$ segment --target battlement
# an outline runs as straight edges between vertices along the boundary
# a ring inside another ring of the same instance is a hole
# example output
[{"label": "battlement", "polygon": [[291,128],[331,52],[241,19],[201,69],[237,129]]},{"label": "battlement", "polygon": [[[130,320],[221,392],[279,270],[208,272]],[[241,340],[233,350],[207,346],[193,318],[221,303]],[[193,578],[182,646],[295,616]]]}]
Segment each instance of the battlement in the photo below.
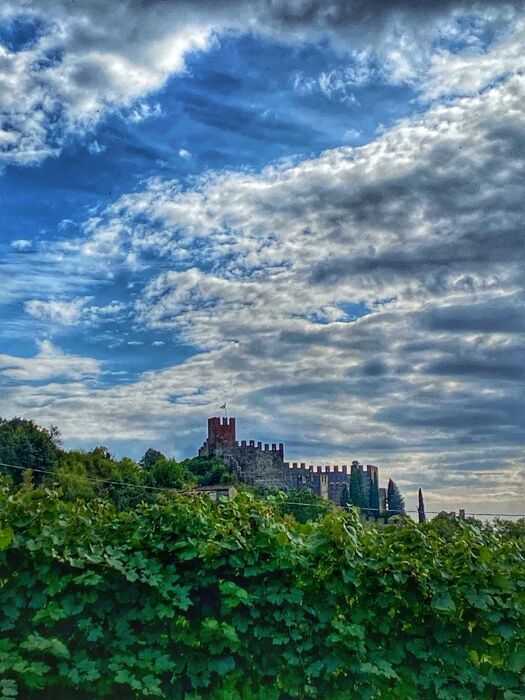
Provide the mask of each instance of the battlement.
[{"label": "battlement", "polygon": [[380,494],[378,488],[378,466],[369,464],[365,467],[356,460],[349,464],[333,464],[315,465],[304,462],[284,462],[284,443],[265,443],[253,440],[236,440],[236,419],[216,416],[208,419],[208,436],[199,451],[199,457],[218,457],[235,472],[240,481],[255,486],[282,489],[309,489],[320,496],[339,504],[345,488],[351,489],[351,477],[353,470],[358,470],[362,478],[363,495],[368,503],[377,490],[376,504]]},{"label": "battlement", "polygon": [[223,444],[235,444],[236,440],[236,425],[235,418],[219,417],[213,417],[208,419],[208,443],[212,445]]},{"label": "battlement", "polygon": [[238,447],[242,449],[244,448],[248,450],[257,450],[267,452],[274,452],[279,454],[282,456],[284,453],[284,443],[272,443],[271,445],[268,443],[257,442],[253,440],[246,441],[245,439],[241,441],[235,441],[234,446]]},{"label": "battlement", "polygon": [[285,462],[284,466],[291,470],[304,471],[316,473],[332,473],[339,474],[337,473],[348,475],[350,474],[350,469],[348,465],[307,465],[306,463],[290,462]]}]

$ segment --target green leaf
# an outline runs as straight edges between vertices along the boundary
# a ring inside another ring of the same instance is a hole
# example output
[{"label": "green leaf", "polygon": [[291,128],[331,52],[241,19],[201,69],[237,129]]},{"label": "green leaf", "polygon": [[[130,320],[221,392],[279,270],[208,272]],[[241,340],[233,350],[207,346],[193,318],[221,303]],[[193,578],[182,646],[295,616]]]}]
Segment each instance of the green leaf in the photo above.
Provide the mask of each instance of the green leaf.
[{"label": "green leaf", "polygon": [[443,593],[433,596],[431,603],[432,608],[439,611],[452,612],[456,611],[456,606],[449,592],[443,592]]},{"label": "green leaf", "polygon": [[519,649],[512,654],[509,660],[508,665],[509,670],[520,673],[525,666],[525,649]]},{"label": "green leaf", "polygon": [[12,528],[8,527],[0,529],[0,551],[5,550],[11,543],[14,537],[14,533]]}]

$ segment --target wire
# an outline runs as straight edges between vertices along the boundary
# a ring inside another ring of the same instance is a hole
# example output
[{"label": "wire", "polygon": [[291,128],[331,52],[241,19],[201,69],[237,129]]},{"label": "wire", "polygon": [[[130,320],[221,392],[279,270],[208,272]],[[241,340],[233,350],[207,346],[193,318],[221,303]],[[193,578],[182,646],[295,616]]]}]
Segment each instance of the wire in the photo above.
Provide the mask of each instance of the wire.
[{"label": "wire", "polygon": [[[178,489],[167,487],[160,487],[143,484],[136,484],[129,482],[122,482],[76,474],[72,474],[71,477],[82,479],[96,483],[106,483],[110,485],[131,487],[139,489],[159,491],[164,492],[168,491],[180,494],[193,494],[198,493],[197,488],[191,489]],[[27,467],[0,462],[0,466],[25,471],[33,471],[46,474],[57,475],[56,471],[38,468]],[[489,513],[485,513],[465,512],[465,515],[472,516],[525,518],[525,514]],[[323,504],[307,504],[299,502],[286,501],[278,505],[292,505],[296,506],[320,508],[324,509],[327,506]],[[388,515],[409,513],[415,514],[420,512],[417,510],[389,510]],[[360,509],[365,511],[382,512],[380,509],[374,508],[360,507]],[[431,511],[425,510],[425,513],[433,515],[448,511]],[[227,488],[228,484],[223,486]]]},{"label": "wire", "polygon": [[[135,484],[131,482],[122,482],[88,476],[80,474],[72,474],[71,476],[75,478],[82,479],[96,483],[106,483],[111,485],[122,486],[148,490],[163,491],[176,491],[179,493],[190,493],[194,492],[194,489],[180,490],[168,487],[160,487],[143,484]],[[18,465],[14,465],[0,462],[0,466],[26,471],[28,470],[46,474],[57,475],[56,471],[30,467],[25,467]]]},{"label": "wire", "polygon": [[[510,517],[525,518],[525,514],[486,513],[477,513],[465,511],[465,515],[472,516],[476,515],[479,516],[506,517]],[[381,511],[378,509],[363,507],[359,506],[360,510],[379,512],[386,512],[390,515],[394,514],[419,513],[419,510],[393,510]],[[283,505],[301,505],[307,507],[313,507],[324,508],[327,506],[315,504],[308,504],[297,502],[286,501]],[[439,511],[429,511],[425,509],[425,514],[437,514],[445,512],[448,514],[444,509]],[[352,505],[351,503],[346,505]]]}]

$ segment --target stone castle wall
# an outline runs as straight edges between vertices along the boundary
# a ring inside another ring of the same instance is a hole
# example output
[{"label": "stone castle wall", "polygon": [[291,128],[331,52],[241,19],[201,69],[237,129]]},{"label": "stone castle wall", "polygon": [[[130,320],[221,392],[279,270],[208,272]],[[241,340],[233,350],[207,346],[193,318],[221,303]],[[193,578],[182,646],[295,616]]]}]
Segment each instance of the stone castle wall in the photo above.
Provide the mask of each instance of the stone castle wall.
[{"label": "stone castle wall", "polygon": [[219,457],[236,472],[241,480],[253,486],[281,489],[285,487],[284,465],[283,458],[283,446],[272,445],[272,447],[251,441],[248,445],[244,442],[227,445],[217,445],[213,453]]},{"label": "stone castle wall", "polygon": [[[237,442],[235,433],[236,429],[235,418],[223,418],[216,417],[208,419],[208,437],[199,451],[199,456],[217,456],[233,469],[240,480],[253,486],[280,489],[309,489],[321,497],[340,503],[343,488],[350,485],[351,466],[346,465],[326,466],[315,466],[297,462],[289,463],[284,461],[284,447],[282,443],[264,444],[253,440]],[[373,476],[379,469],[373,465],[367,465],[366,471],[358,464],[362,473],[365,496],[369,500]]]}]

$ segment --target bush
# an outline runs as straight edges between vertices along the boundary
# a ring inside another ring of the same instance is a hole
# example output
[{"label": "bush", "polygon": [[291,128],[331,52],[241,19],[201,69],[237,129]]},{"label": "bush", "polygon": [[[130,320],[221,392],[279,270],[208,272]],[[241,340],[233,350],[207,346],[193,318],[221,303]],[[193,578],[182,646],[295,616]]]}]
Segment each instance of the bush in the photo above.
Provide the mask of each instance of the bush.
[{"label": "bush", "polygon": [[525,578],[523,538],[507,537],[503,530],[461,521],[443,537],[427,525],[363,529],[355,513],[336,509],[317,522],[300,524],[275,512],[279,506],[242,493],[232,501],[214,503],[205,496],[179,496],[164,503],[139,505],[135,511],[118,512],[107,501],[68,502],[43,489],[12,491],[0,488],[0,695],[27,698],[140,698],[144,697],[241,699],[320,698],[493,700],[517,700],[523,687]]}]

